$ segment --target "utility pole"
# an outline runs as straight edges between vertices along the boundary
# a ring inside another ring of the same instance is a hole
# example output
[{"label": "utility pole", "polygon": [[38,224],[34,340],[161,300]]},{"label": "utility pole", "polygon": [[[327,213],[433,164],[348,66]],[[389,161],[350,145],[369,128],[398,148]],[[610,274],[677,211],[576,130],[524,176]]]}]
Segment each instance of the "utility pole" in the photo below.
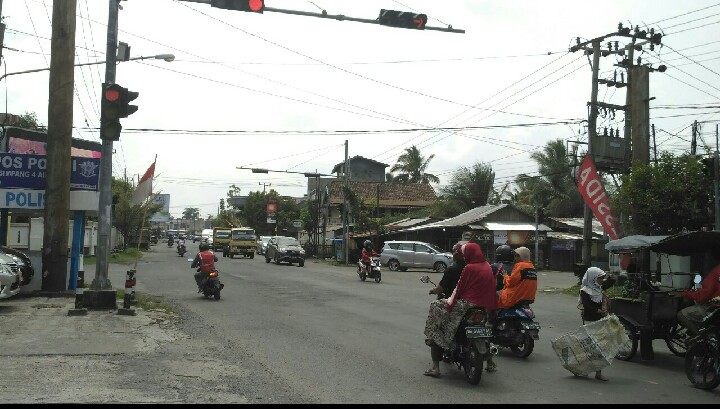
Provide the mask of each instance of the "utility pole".
[{"label": "utility pole", "polygon": [[2,15],[2,10],[3,0],[0,0],[0,63],[2,60],[2,54],[3,50],[4,38],[5,27],[6,27],[5,23],[1,21]]},{"label": "utility pole", "polygon": [[[631,113],[632,139],[632,164],[636,163],[644,165],[649,163],[649,76],[650,68],[643,65],[634,65],[629,68],[629,75],[632,79],[629,84],[629,92],[631,101],[629,109]],[[636,233],[643,234],[648,232],[638,232]]]},{"label": "utility pole", "polygon": [[263,186],[263,194],[267,193],[266,192],[266,186],[271,186],[271,183],[258,182],[260,183],[258,184]]},{"label": "utility pole", "polygon": [[[598,112],[597,100],[598,92],[599,61],[600,57],[600,40],[597,39],[592,42],[593,55],[592,70],[592,83],[591,92],[590,113],[588,121],[588,130],[589,134],[588,143],[588,152],[591,159],[593,158],[592,143],[593,139],[597,136],[596,124]],[[591,262],[592,226],[592,220],[593,216],[592,211],[588,204],[584,204],[583,244],[582,259],[582,263],[586,266],[591,267]]]},{"label": "utility pole", "polygon": [[[343,213],[342,217],[343,223],[343,233],[344,255],[344,259],[346,265],[349,261],[349,241],[348,204],[347,198],[344,191],[343,193]],[[345,157],[343,169],[344,186],[346,190],[348,187],[348,175],[349,171],[348,166],[348,139],[345,142]]]},{"label": "utility pole", "polygon": [[716,123],[716,148],[714,154],[714,191],[715,225],[715,230],[720,230],[720,179],[720,161],[718,149],[718,141],[719,137],[718,130],[718,126]]},{"label": "utility pole", "polygon": [[[95,277],[90,286],[93,291],[105,290],[112,292],[113,306],[115,297],[112,285],[108,277],[108,269],[111,237],[112,215],[112,193],[111,189],[112,177],[112,166],[113,140],[106,138],[102,138],[99,179],[99,188],[100,192],[99,203],[99,210],[98,239]],[[106,61],[105,84],[114,84],[116,77],[116,67],[117,35],[119,0],[108,0],[109,6],[106,52]]]},{"label": "utility pole", "polygon": [[42,257],[42,290],[53,292],[64,291],[67,287],[68,238],[70,211],[70,190],[74,73],[75,38],[76,18],[75,14],[76,0],[53,0],[50,74],[49,79],[47,164]]}]

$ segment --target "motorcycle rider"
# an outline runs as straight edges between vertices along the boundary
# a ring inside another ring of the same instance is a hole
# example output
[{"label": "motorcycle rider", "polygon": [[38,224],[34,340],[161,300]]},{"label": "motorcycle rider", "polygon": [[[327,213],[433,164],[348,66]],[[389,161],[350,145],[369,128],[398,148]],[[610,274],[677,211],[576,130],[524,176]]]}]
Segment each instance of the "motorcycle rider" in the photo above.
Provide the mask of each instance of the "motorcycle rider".
[{"label": "motorcycle rider", "polygon": [[181,247],[185,248],[185,239],[181,238],[179,240],[178,238],[177,249],[179,253]]},{"label": "motorcycle rider", "polygon": [[509,276],[503,271],[499,272],[503,277],[504,288],[500,291],[498,299],[498,309],[505,308],[512,308],[521,301],[534,302],[537,291],[537,273],[533,264],[530,260],[531,255],[530,250],[526,247],[518,247],[514,252],[516,261],[512,271]]},{"label": "motorcycle rider", "polygon": [[450,298],[433,301],[430,307],[425,328],[426,343],[431,349],[432,368],[426,371],[423,375],[435,377],[440,377],[439,363],[442,357],[443,349],[451,349],[454,345],[455,333],[466,311],[472,306],[484,307],[491,314],[496,310],[496,297],[494,289],[495,280],[491,268],[478,244],[470,241],[462,246],[462,252],[467,264],[463,269],[455,290]]},{"label": "motorcycle rider", "polygon": [[378,253],[374,251],[372,243],[370,240],[365,240],[363,246],[361,254],[361,261],[365,267],[367,274],[369,274],[372,272],[371,267],[371,261],[370,257],[379,257]]},{"label": "motorcycle rider", "polygon": [[464,257],[461,250],[463,242],[458,242],[452,247],[453,263],[446,270],[437,286],[429,290],[429,294],[444,294],[446,297],[452,294],[460,277],[462,271],[466,264]]},{"label": "motorcycle rider", "polygon": [[218,261],[217,257],[210,249],[209,245],[206,243],[201,243],[199,247],[200,251],[195,257],[191,265],[191,268],[195,268],[199,267],[199,271],[194,276],[196,282],[198,286],[198,293],[202,292],[202,281],[210,272],[215,271],[215,267],[214,262]]},{"label": "motorcycle rider", "polygon": [[713,298],[720,297],[720,249],[714,248],[710,254],[716,264],[708,274],[706,274],[701,283],[701,288],[697,290],[690,290],[682,291],[678,296],[693,300],[694,304],[680,310],[677,314],[677,319],[690,331],[692,335],[697,335],[700,324],[707,313]]},{"label": "motorcycle rider", "polygon": [[496,291],[501,291],[504,286],[504,276],[500,273],[500,268],[506,275],[512,272],[514,265],[514,254],[512,249],[508,244],[504,244],[497,247],[495,253],[495,263],[490,264],[496,276],[497,283],[496,287]]},{"label": "motorcycle rider", "polygon": [[174,240],[172,236],[171,236],[169,237],[168,238],[168,246],[170,247],[174,244]]}]

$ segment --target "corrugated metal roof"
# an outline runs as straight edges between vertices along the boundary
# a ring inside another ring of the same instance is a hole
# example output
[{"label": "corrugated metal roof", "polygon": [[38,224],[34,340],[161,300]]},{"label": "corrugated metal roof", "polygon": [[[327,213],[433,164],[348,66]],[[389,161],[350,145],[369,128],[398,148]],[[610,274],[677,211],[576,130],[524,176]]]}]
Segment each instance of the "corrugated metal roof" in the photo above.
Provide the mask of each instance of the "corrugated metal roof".
[{"label": "corrugated metal roof", "polygon": [[426,218],[417,218],[411,219],[409,218],[401,220],[397,222],[388,224],[388,226],[399,227],[397,228],[404,227],[409,227],[417,225],[431,219],[428,217],[424,217]]},{"label": "corrugated metal roof", "polygon": [[[535,225],[533,224],[518,222],[504,222],[500,223],[496,222],[487,222],[476,225],[469,225],[470,228],[474,230],[505,231],[535,231],[536,229]],[[543,224],[538,224],[537,230],[542,231],[552,231],[551,228]]]},{"label": "corrugated metal roof", "polygon": [[472,223],[478,222],[490,214],[507,206],[505,203],[500,205],[489,205],[477,207],[454,217],[445,220],[441,222],[435,223],[439,226],[446,227],[459,227],[468,225]]},{"label": "corrugated metal roof", "polygon": [[[550,218],[558,223],[563,224],[577,231],[582,231],[584,227],[584,218]],[[601,236],[605,234],[604,228],[601,223],[597,220],[593,218],[592,221],[592,229],[593,233]]]}]

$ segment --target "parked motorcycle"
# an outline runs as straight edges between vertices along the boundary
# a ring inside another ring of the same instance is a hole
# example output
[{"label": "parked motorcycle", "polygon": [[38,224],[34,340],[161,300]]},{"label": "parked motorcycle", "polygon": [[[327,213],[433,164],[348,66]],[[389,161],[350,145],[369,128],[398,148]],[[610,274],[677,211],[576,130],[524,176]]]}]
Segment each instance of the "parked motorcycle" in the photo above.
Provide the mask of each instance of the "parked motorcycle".
[{"label": "parked motorcycle", "polygon": [[[489,315],[483,307],[472,307],[465,313],[455,334],[455,348],[451,350],[443,350],[442,361],[449,364],[455,364],[459,370],[463,370],[468,383],[476,385],[480,382],[484,363],[493,355],[497,354],[498,350],[491,342],[493,330]],[[437,286],[429,280],[429,276],[422,276],[420,281]],[[440,293],[436,299],[445,298],[445,294]]]},{"label": "parked motorcycle", "polygon": [[181,244],[177,246],[177,251],[179,255],[179,256],[183,257],[185,255],[186,251],[186,246],[183,244]]},{"label": "parked motorcycle", "polygon": [[509,348],[514,356],[524,358],[530,355],[534,348],[534,340],[539,339],[540,324],[534,320],[535,316],[531,308],[529,301],[522,301],[512,308],[502,309],[498,309],[495,321],[492,342],[502,348]]},{"label": "parked motorcycle", "polygon": [[702,322],[697,335],[689,339],[687,343],[687,350],[685,356],[685,369],[686,375],[694,387],[705,390],[712,390],[720,385],[720,299],[709,311]]},{"label": "parked motorcycle", "polygon": [[381,271],[379,259],[378,257],[371,257],[370,270],[369,272],[365,264],[360,260],[358,262],[358,267],[357,272],[361,280],[361,281],[365,281],[368,277],[375,280],[378,284],[381,280]]}]

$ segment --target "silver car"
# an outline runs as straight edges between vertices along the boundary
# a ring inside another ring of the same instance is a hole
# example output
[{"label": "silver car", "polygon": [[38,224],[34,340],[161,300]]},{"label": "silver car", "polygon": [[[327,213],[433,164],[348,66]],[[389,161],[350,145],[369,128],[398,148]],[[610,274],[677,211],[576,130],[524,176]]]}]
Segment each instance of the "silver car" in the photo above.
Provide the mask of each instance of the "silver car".
[{"label": "silver car", "polygon": [[388,268],[392,271],[405,271],[409,268],[429,268],[443,274],[447,268],[452,262],[452,254],[444,250],[433,244],[416,241],[386,241],[380,253],[380,263]]},{"label": "silver car", "polygon": [[267,249],[267,245],[272,236],[259,236],[259,237],[256,243],[256,253],[259,255],[263,255],[265,254]]},{"label": "silver car", "polygon": [[0,264],[0,299],[9,298],[19,293],[20,291],[20,277],[18,273],[13,271],[9,265],[5,264]]}]

